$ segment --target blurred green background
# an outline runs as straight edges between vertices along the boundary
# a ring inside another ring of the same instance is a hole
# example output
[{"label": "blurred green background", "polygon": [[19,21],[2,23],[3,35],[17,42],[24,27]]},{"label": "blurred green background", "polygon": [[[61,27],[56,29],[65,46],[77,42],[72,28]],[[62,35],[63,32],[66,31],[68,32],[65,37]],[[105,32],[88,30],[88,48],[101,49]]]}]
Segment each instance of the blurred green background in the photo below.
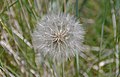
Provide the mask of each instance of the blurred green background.
[{"label": "blurred green background", "polygon": [[[0,77],[120,77],[120,41],[119,43],[120,37],[120,0],[0,0]],[[31,34],[36,25],[36,24],[39,18],[40,19],[45,15],[52,12],[54,13],[58,12],[62,12],[67,14],[74,15],[81,23],[85,29],[85,32],[86,30],[84,45],[85,43],[86,50],[81,53],[79,57],[79,65],[80,69],[78,70],[77,71],[76,64],[76,59],[74,58],[65,62],[64,65],[64,69],[61,69],[62,65],[60,64],[55,64],[49,61],[45,60],[43,64],[37,65],[35,61],[35,55],[34,50],[32,46],[32,41]]]}]

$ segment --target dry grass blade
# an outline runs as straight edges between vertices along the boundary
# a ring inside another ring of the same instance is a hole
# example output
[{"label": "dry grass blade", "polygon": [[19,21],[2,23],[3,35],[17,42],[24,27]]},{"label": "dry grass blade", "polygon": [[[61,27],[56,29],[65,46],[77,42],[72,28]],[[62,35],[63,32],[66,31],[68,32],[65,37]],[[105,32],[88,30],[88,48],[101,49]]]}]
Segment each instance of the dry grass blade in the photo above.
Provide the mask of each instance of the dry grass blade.
[{"label": "dry grass blade", "polygon": [[19,63],[20,59],[20,58],[17,53],[14,52],[12,48],[9,44],[10,43],[8,43],[4,41],[0,41],[0,45],[4,47],[3,48],[7,49],[8,53],[12,54],[14,57],[14,58],[18,65],[20,65],[20,61]]}]

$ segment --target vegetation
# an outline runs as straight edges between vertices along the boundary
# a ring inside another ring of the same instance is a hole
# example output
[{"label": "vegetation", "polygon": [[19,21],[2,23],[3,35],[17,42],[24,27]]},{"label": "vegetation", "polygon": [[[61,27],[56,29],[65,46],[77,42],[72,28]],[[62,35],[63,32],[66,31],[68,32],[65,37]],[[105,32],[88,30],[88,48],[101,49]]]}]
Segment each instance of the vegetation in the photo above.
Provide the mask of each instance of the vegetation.
[{"label": "vegetation", "polygon": [[[0,77],[120,77],[120,23],[120,0],[0,0]],[[76,56],[68,60],[61,64],[60,63],[56,63],[51,61],[46,58],[41,62],[37,62],[41,64],[38,65],[36,61],[36,56],[35,51],[33,47],[32,40],[32,36],[31,36],[38,21],[40,19],[45,15],[52,12],[63,12],[68,14],[73,15],[80,21],[84,28],[86,33],[84,41],[85,49],[78,57],[76,60]]]}]

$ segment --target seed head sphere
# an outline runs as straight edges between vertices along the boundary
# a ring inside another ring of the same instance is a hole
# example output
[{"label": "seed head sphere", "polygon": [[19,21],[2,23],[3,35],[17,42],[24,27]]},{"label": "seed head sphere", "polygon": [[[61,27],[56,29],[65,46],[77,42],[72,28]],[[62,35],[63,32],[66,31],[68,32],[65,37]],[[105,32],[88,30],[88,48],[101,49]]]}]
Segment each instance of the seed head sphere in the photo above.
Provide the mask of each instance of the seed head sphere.
[{"label": "seed head sphere", "polygon": [[69,14],[57,13],[59,14],[48,14],[41,19],[41,21],[38,21],[35,29],[32,35],[33,41],[33,45],[35,49],[36,53],[37,54],[41,54],[41,55],[49,57],[55,60],[67,59],[75,55],[76,52],[78,52],[78,54],[82,51],[83,47],[83,43],[85,31],[84,30],[80,23],[76,19],[74,16],[70,16]]}]

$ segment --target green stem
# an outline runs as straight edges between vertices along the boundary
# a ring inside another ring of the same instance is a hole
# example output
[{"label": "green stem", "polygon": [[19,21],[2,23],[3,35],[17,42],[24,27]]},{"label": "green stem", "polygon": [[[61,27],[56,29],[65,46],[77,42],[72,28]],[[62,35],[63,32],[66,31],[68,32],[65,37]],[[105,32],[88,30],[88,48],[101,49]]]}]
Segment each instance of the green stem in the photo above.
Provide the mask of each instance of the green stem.
[{"label": "green stem", "polygon": [[62,64],[62,77],[64,77],[64,61]]},{"label": "green stem", "polygon": [[76,17],[78,17],[78,0],[76,0]]},{"label": "green stem", "polygon": [[79,68],[80,70],[79,65],[79,58],[77,50],[76,52],[76,76],[79,77],[80,77],[79,74]]}]

